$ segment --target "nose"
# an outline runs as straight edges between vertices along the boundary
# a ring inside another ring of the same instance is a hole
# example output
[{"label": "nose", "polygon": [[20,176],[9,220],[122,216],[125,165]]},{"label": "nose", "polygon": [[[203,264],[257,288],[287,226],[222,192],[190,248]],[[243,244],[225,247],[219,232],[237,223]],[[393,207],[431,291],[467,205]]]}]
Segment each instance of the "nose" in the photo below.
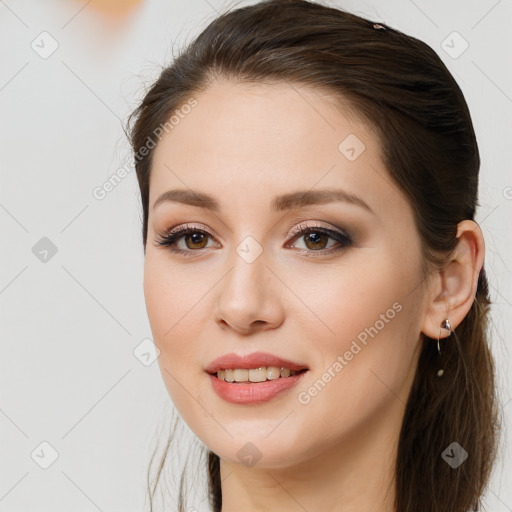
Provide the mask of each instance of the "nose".
[{"label": "nose", "polygon": [[254,261],[249,263],[235,252],[229,263],[230,269],[217,289],[215,316],[217,324],[224,329],[230,328],[238,333],[246,335],[263,330],[272,329],[280,326],[284,320],[284,309],[280,295],[282,291],[279,287],[279,281],[268,267],[264,252]]}]

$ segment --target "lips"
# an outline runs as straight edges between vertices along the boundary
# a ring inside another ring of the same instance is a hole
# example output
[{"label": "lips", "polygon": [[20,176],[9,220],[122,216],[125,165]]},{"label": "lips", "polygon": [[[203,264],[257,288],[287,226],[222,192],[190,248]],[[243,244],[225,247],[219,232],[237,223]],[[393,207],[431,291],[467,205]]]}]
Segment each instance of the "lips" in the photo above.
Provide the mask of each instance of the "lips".
[{"label": "lips", "polygon": [[205,369],[207,373],[212,374],[225,369],[255,369],[261,367],[267,367],[274,366],[279,368],[284,367],[295,371],[308,370],[309,368],[305,365],[267,353],[261,352],[257,352],[243,356],[233,353],[226,354],[219,357],[212,361]]}]

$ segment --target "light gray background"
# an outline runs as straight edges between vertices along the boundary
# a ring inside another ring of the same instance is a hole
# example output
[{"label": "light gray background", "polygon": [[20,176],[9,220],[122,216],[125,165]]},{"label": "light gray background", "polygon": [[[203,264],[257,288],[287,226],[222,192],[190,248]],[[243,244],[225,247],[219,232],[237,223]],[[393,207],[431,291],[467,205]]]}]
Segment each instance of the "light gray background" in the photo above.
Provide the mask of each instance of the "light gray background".
[{"label": "light gray background", "polygon": [[[200,31],[211,19],[231,5],[246,5],[256,2],[186,1],[147,0],[114,24],[102,16],[96,0],[0,0],[0,131],[1,167],[0,220],[2,246],[0,272],[1,342],[0,377],[0,511],[140,511],[144,509],[146,468],[162,413],[170,405],[156,362],[146,367],[136,355],[144,352],[143,340],[151,337],[142,293],[142,253],[139,191],[121,125],[163,65],[171,62],[173,45],[176,50]],[[512,89],[512,1],[347,0],[329,3],[388,24],[430,44],[444,60],[462,88],[472,114],[482,156],[479,220],[486,240],[486,265],[494,303],[493,351],[498,363],[506,426],[500,459],[486,496],[486,511],[498,512],[512,511],[512,462],[508,436],[512,414],[509,349],[512,296],[510,262],[512,239],[509,227],[512,211],[511,139]],[[129,175],[102,200],[95,199],[92,191],[125,164]],[[56,246],[56,254],[44,253],[45,236]],[[51,462],[52,449],[40,443],[49,443],[59,456],[46,470],[40,466]],[[45,59],[54,39],[59,47]],[[470,46],[457,57],[464,39]]]}]

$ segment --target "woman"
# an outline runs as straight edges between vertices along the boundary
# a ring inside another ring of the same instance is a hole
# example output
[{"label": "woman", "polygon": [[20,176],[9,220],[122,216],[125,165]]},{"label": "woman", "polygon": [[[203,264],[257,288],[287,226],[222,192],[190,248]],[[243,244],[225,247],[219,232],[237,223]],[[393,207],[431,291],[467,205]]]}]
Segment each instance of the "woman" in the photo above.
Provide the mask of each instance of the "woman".
[{"label": "woman", "polygon": [[[339,10],[301,0],[271,0],[228,12],[212,22],[159,77],[132,116],[131,137],[143,208],[144,294],[163,379],[179,415],[208,449],[208,478],[211,510],[439,512],[477,510],[495,460],[498,426],[493,363],[486,335],[489,301],[482,232],[475,219],[480,158],[470,115],[460,88],[435,52],[426,44],[389,27]],[[187,509],[180,491],[179,510]]]}]

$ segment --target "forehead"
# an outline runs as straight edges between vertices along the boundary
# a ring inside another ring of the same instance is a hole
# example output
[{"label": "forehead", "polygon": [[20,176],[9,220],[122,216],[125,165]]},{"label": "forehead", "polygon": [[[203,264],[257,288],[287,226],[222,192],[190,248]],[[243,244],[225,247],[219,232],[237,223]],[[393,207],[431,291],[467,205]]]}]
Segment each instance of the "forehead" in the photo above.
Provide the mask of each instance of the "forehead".
[{"label": "forehead", "polygon": [[319,149],[337,151],[338,144],[349,132],[357,132],[359,138],[372,145],[376,136],[351,113],[350,104],[325,92],[301,85],[281,82],[271,83],[253,83],[237,82],[218,79],[205,91],[193,96],[197,104],[180,117],[174,116],[176,124],[171,128],[176,151],[186,143],[187,150],[196,147],[214,156],[220,155],[225,159],[232,157],[244,159],[255,154],[260,160],[267,156],[274,159],[286,151],[291,152],[300,160],[301,154],[308,152],[322,141]]},{"label": "forehead", "polygon": [[193,96],[196,105],[181,114],[171,130],[163,135],[154,152],[150,185],[150,206],[163,191],[172,188],[191,188],[221,196],[232,202],[242,195],[247,200],[254,195],[269,196],[304,188],[340,186],[365,198],[367,202],[373,203],[376,210],[400,199],[400,193],[387,174],[380,157],[379,140],[373,129],[358,119],[342,100],[335,101],[332,95],[300,85],[284,83],[241,83],[217,79],[209,89]]}]

